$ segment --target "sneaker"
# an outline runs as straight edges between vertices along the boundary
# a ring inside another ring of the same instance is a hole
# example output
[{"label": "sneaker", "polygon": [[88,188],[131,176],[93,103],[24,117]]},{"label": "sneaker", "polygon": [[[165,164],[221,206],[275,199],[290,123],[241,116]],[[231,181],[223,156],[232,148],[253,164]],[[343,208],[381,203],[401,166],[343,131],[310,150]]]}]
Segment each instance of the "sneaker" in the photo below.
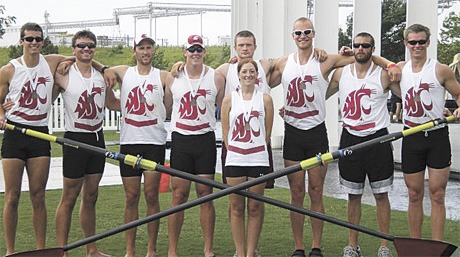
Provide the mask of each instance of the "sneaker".
[{"label": "sneaker", "polygon": [[312,248],[309,254],[309,257],[323,257],[323,255],[320,248]]},{"label": "sneaker", "polygon": [[296,250],[292,253],[291,257],[306,257],[305,252],[306,251],[298,249]]},{"label": "sneaker", "polygon": [[358,246],[355,248],[354,248],[350,246],[346,246],[344,249],[344,252],[343,257],[361,257],[363,256],[361,252],[360,247]]},{"label": "sneaker", "polygon": [[381,246],[378,251],[378,257],[392,257],[392,256],[391,252],[389,248],[385,246]]}]

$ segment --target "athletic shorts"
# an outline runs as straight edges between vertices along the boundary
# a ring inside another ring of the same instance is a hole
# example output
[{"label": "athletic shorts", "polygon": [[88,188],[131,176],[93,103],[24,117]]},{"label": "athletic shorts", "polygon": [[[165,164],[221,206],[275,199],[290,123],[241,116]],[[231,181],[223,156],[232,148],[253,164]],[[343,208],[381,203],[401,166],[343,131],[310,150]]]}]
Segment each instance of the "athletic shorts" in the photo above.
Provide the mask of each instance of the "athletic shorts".
[{"label": "athletic shorts", "polygon": [[417,133],[403,138],[402,145],[402,168],[403,172],[408,174],[415,173],[425,170],[426,166],[436,169],[442,169],[451,166],[451,147],[449,137],[448,125],[445,127],[440,129],[424,132]]},{"label": "athletic shorts", "polygon": [[285,133],[283,147],[283,159],[293,161],[301,161],[315,156],[318,154],[323,154],[329,151],[327,132],[324,122],[317,126],[308,130],[303,130],[296,128],[289,124],[285,123]]},{"label": "athletic shorts", "polygon": [[227,170],[227,177],[235,178],[236,177],[248,177],[255,178],[260,177],[269,173],[269,167],[267,166],[226,166]]},{"label": "athletic shorts", "polygon": [[215,174],[217,154],[215,134],[214,132],[210,132],[200,135],[183,135],[177,132],[172,132],[171,141],[171,145],[170,164],[172,168],[192,174],[198,175],[199,174]]},{"label": "athletic shorts", "polygon": [[[96,154],[83,149],[77,149],[73,147],[63,145],[63,177],[73,179],[83,178],[87,174],[102,174],[105,166],[105,157],[100,154]],[[65,138],[101,148],[105,148],[105,144],[103,131],[101,130],[96,133],[67,132],[65,132],[64,137]]]},{"label": "athletic shorts", "polygon": [[[221,153],[222,173],[222,177],[223,183],[227,184],[226,178],[227,176],[227,167],[224,165],[226,160],[227,150],[224,143],[223,142],[221,149]],[[274,172],[273,156],[271,144],[269,143],[267,146],[268,153],[269,159],[269,170],[268,174]],[[275,180],[276,179],[272,179],[268,181],[267,182],[265,188],[270,189],[274,188]]]},{"label": "athletic shorts", "polygon": [[[128,154],[136,156],[139,155],[144,159],[150,160],[155,162],[159,164],[164,164],[165,159],[166,145],[141,144],[129,144],[125,145],[120,145],[120,152],[123,154]],[[120,163],[120,173],[122,177],[131,177],[142,176],[144,169],[140,168],[133,168],[133,166],[122,163]]]},{"label": "athletic shorts", "polygon": [[[50,154],[51,149],[50,142],[45,140],[23,134],[19,131],[5,130],[4,133],[1,150],[1,154],[2,158],[16,158],[25,161],[30,158],[40,157],[45,156],[50,157],[51,153]],[[48,134],[49,131],[47,126],[39,126],[41,127],[24,125],[10,121],[7,121],[7,123],[20,127],[29,129],[37,131]]]},{"label": "athletic shorts", "polygon": [[[355,194],[359,195],[363,194],[366,176],[368,177],[371,189],[374,194],[383,193],[390,191],[393,184],[394,164],[392,143],[384,143],[375,145],[362,150],[355,151],[350,155],[343,158],[339,159],[338,163],[340,176],[340,181],[343,191],[349,194]],[[347,129],[343,129],[340,142],[340,149],[373,139],[388,134],[388,130],[386,128],[378,131],[372,135],[360,137],[350,134]]]}]

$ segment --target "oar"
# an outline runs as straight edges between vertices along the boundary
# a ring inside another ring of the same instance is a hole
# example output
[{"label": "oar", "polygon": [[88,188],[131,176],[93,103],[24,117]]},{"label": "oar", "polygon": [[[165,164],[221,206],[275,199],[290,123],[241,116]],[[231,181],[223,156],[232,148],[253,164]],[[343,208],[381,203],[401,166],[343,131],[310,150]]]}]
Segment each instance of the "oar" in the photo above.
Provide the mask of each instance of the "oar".
[{"label": "oar", "polygon": [[418,239],[400,238],[375,231],[330,217],[326,215],[290,205],[289,204],[244,191],[236,192],[257,184],[286,175],[299,170],[311,168],[324,163],[331,162],[336,158],[343,157],[352,154],[353,151],[362,149],[378,143],[387,143],[446,122],[454,121],[455,117],[451,116],[443,120],[438,120],[425,124],[400,132],[393,133],[376,139],[330,153],[305,160],[299,164],[232,187],[213,181],[207,180],[176,170],[167,168],[154,162],[137,157],[113,152],[67,139],[17,127],[8,124],[6,128],[20,131],[25,134],[69,146],[103,154],[108,158],[115,159],[122,161],[129,165],[135,165],[148,170],[155,170],[191,180],[197,182],[216,187],[225,189],[219,192],[199,198],[194,200],[136,221],[131,222],[114,229],[98,235],[93,236],[63,247],[19,253],[11,256],[61,256],[64,252],[75,248],[152,221],[168,215],[232,193],[237,193],[284,208],[320,219],[394,242],[394,244],[399,256],[419,256],[417,249],[423,249],[420,253],[427,254],[429,249],[430,256],[451,256],[457,247],[444,242]]}]

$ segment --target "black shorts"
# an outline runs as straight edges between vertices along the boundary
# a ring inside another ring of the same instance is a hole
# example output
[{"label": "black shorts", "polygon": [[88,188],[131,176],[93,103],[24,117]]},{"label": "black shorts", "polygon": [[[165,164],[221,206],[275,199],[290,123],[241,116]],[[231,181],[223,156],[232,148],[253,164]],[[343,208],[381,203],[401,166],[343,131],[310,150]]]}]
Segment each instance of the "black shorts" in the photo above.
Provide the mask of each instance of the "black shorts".
[{"label": "black shorts", "polygon": [[417,133],[403,138],[402,145],[402,169],[404,173],[416,173],[425,170],[426,166],[436,169],[442,169],[451,166],[451,147],[449,137],[448,125],[447,127],[431,131]]},{"label": "black shorts", "polygon": [[[367,175],[372,190],[374,194],[388,192],[391,188],[393,184],[394,164],[392,143],[384,143],[375,145],[362,150],[354,151],[352,155],[339,159],[338,163],[340,175],[340,184],[345,192],[351,194],[363,194],[364,187],[366,176]],[[340,143],[340,149],[373,139],[388,134],[388,130],[384,128],[371,135],[363,137],[359,137],[351,134],[345,129],[343,128]]]},{"label": "black shorts", "polygon": [[[44,156],[51,157],[51,152],[50,154],[51,149],[50,142],[45,140],[23,134],[19,131],[5,130],[2,142],[1,153],[2,158],[16,158],[25,161],[30,158],[40,157]],[[6,121],[12,125],[37,131],[48,134],[49,131],[47,126],[40,127],[34,126],[30,126],[17,123],[10,121]]]},{"label": "black shorts", "polygon": [[317,126],[308,130],[304,130],[298,129],[286,123],[285,124],[285,133],[283,147],[283,159],[293,161],[301,161],[315,156],[320,153],[323,154],[329,151],[327,132],[324,122]]},{"label": "black shorts", "polygon": [[255,178],[260,177],[269,173],[269,167],[267,166],[226,166],[227,170],[226,172],[228,177],[234,178],[235,177],[248,177]]},{"label": "black shorts", "polygon": [[215,174],[217,154],[215,134],[214,132],[209,132],[202,135],[183,135],[177,132],[172,132],[171,141],[171,149],[170,162],[171,168],[197,175],[200,174]]},{"label": "black shorts", "polygon": [[[72,179],[83,178],[87,174],[102,174],[105,167],[105,156],[80,149],[77,149],[73,147],[63,145],[63,177]],[[96,133],[65,132],[64,137],[65,138],[101,148],[105,148],[105,144],[103,131],[101,130]]]},{"label": "black shorts", "polygon": [[[159,164],[164,164],[165,159],[166,145],[141,144],[129,145],[120,145],[120,152],[123,154],[128,154],[136,156],[139,155],[144,159],[150,160],[155,162]],[[142,176],[144,169],[140,168],[139,169],[135,168],[131,165],[123,164],[125,163],[120,163],[120,173],[122,177],[129,177]]]}]

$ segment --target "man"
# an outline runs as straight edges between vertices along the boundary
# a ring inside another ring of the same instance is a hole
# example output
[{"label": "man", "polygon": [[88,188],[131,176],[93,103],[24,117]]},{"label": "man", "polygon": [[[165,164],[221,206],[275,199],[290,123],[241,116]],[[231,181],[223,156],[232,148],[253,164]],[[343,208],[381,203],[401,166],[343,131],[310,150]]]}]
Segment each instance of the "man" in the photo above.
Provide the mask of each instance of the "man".
[{"label": "man", "polygon": [[[102,75],[92,67],[92,59],[96,50],[96,36],[90,31],[84,30],[76,33],[72,39],[72,51],[77,61],[70,67],[67,75],[55,74],[55,83],[63,98],[65,114],[65,138],[81,142],[101,148],[105,148],[104,134],[102,128],[104,117],[104,106],[112,110],[119,110],[119,102],[115,97],[112,89],[107,89]],[[63,190],[61,199],[56,211],[56,229],[57,245],[62,246],[67,245],[71,222],[72,213],[79,194],[82,192],[80,211],[79,215],[82,228],[85,238],[95,235],[96,225],[96,206],[99,183],[102,177],[105,165],[105,158],[64,145],[63,150]],[[95,243],[86,244],[86,256],[91,257],[102,257],[107,255],[99,252]],[[63,256],[68,256],[66,251]]]},{"label": "man", "polygon": [[[42,56],[40,52],[44,45],[43,30],[37,23],[25,23],[20,30],[20,43],[23,48],[23,55],[19,58],[12,60],[0,69],[0,102],[4,103],[7,98],[11,100],[11,109],[7,112],[0,105],[0,127],[4,130],[6,121],[12,124],[48,133],[48,123],[52,100],[52,90],[54,82],[53,76],[59,63],[65,60],[65,56],[55,55]],[[2,146],[2,160],[5,185],[5,201],[3,213],[3,224],[5,236],[7,255],[14,253],[15,237],[18,220],[18,204],[20,196],[22,179],[24,168],[26,168],[29,180],[29,192],[33,209],[33,222],[37,249],[45,249],[47,217],[45,198],[45,189],[49,174],[50,156],[50,143],[39,139],[35,139],[14,131],[5,131]],[[99,64],[98,71],[103,67]]]},{"label": "man", "polygon": [[[238,63],[244,60],[253,60],[253,56],[257,46],[255,37],[253,33],[244,29],[236,34],[234,40],[234,46],[237,56],[237,63],[225,63],[219,66],[216,70],[222,73],[226,77],[225,95],[240,88],[240,82],[238,76],[237,69]],[[267,79],[271,63],[266,59],[256,60],[259,73],[256,82],[256,88],[263,93],[270,93],[271,89],[268,84]],[[227,149],[223,143],[221,156],[222,164],[222,174],[224,183],[226,183],[226,171],[225,162],[227,151]],[[271,145],[268,143],[269,159],[270,166],[269,168],[269,172],[273,172],[273,159]],[[269,188],[274,188],[274,180],[272,180],[267,182],[266,187]]]},{"label": "man", "polygon": [[[400,95],[399,83],[391,81],[387,71],[375,65],[371,58],[375,48],[374,38],[365,31],[356,35],[353,41],[353,51],[356,62],[336,70],[329,85],[327,97],[339,91],[340,107],[342,114],[343,126],[339,148],[341,149],[388,134],[387,128],[390,124],[390,119],[387,113],[387,100],[390,89]],[[367,175],[377,206],[377,220],[381,232],[388,234],[390,225],[390,204],[387,192],[392,188],[394,168],[393,152],[391,144],[379,144],[364,151],[356,153],[349,157],[339,160],[340,182],[343,189],[348,195],[348,222],[355,224],[359,224],[361,217],[361,200],[364,190],[364,185]],[[349,245],[345,247],[343,257],[357,257],[362,256],[358,241],[358,232],[354,230],[349,230]],[[387,240],[381,239],[381,244],[378,253],[379,257],[391,257],[391,252],[387,246]]]},{"label": "man", "polygon": [[[284,106],[285,134],[283,146],[283,158],[286,167],[298,164],[303,160],[325,152],[329,150],[325,121],[326,92],[328,85],[327,79],[331,71],[336,68],[341,67],[354,61],[353,56],[331,55],[322,63],[313,58],[313,40],[315,32],[312,22],[308,18],[302,17],[294,21],[292,37],[297,46],[297,52],[280,58],[274,63],[273,70],[270,76],[269,84],[272,88],[283,83],[285,102]],[[308,193],[311,201],[310,209],[317,212],[324,213],[323,198],[323,187],[327,166],[320,166],[308,170]],[[305,174],[302,170],[288,175],[291,194],[291,204],[302,207],[305,195]],[[295,250],[292,256],[299,257],[305,256],[303,241],[304,216],[291,211],[290,216],[295,246]],[[321,249],[321,242],[323,227],[323,221],[311,217],[313,237],[310,256],[322,256]],[[388,61],[378,58],[378,64],[385,67]]]},{"label": "man", "polygon": [[[172,136],[170,164],[172,168],[191,173],[207,179],[214,179],[217,153],[214,133],[216,121],[215,112],[216,106],[220,107],[223,99],[225,79],[221,73],[202,63],[207,51],[204,46],[202,37],[197,35],[190,35],[183,53],[186,58],[186,63],[184,69],[176,79],[169,74],[165,94],[165,104],[168,114],[171,114],[171,126]],[[204,245],[204,257],[214,256],[212,247],[215,219],[215,209],[212,201],[200,204],[200,221],[203,233]],[[184,218],[184,211],[169,215],[168,222],[169,246],[168,257],[177,257],[177,247]],[[187,202],[190,191],[191,181],[172,176],[172,207]],[[195,183],[197,196],[201,197],[212,193],[212,187]]]},{"label": "man", "polygon": [[[451,151],[448,128],[447,126],[440,126],[403,139],[402,146],[402,166],[405,182],[408,189],[409,199],[408,215],[410,230],[410,236],[414,238],[420,238],[422,234],[425,169],[428,167],[430,197],[431,201],[431,236],[433,240],[443,240],[445,216],[445,191],[449,176],[451,161]],[[430,44],[430,29],[420,24],[413,24],[404,31],[404,43],[410,55],[410,60],[397,64],[402,68],[401,91],[401,97],[403,101],[403,122],[406,128],[413,127],[426,122],[444,117],[445,95],[447,89],[460,107],[460,85],[456,80],[453,72],[447,66],[427,57],[427,49]],[[460,110],[458,107],[452,114],[460,119]]]},{"label": "man", "polygon": [[[124,65],[117,66],[109,69],[115,72],[121,91],[121,103],[123,122],[120,137],[120,152],[125,154],[138,155],[161,164],[165,161],[166,142],[167,134],[164,123],[166,116],[166,110],[163,102],[165,82],[168,72],[152,67],[152,61],[155,51],[155,41],[143,33],[139,38],[135,39],[133,53],[136,59],[136,66],[131,67]],[[142,169],[137,169],[125,164],[120,164],[120,171],[125,191],[126,198],[124,218],[125,223],[139,219],[139,203],[141,192],[141,178],[144,174],[144,194],[147,206],[147,215],[151,215],[160,211],[159,196],[159,186],[161,173],[154,171],[146,171]],[[148,236],[147,257],[157,256],[156,246],[159,228],[159,220],[148,223]],[[136,228],[125,231],[126,245],[126,252],[125,257],[135,257]]]}]

